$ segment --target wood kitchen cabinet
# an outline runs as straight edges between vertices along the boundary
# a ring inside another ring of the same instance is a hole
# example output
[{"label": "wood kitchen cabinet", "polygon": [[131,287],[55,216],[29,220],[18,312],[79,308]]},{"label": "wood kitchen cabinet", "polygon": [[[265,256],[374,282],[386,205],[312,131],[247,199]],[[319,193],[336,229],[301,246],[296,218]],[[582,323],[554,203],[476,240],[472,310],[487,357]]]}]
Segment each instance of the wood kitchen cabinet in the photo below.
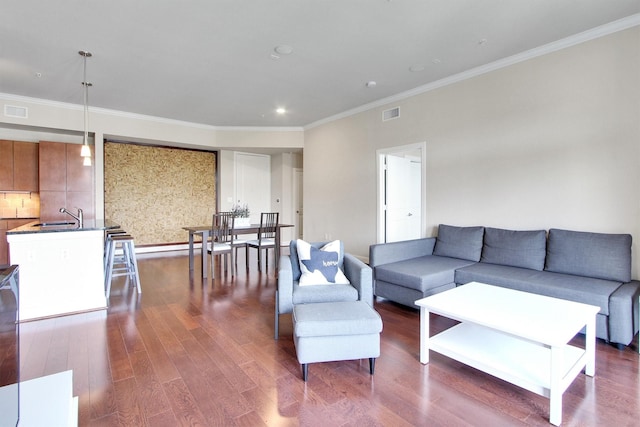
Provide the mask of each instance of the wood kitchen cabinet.
[{"label": "wood kitchen cabinet", "polygon": [[39,159],[40,181],[40,191],[66,191],[66,143],[40,141],[39,146]]},{"label": "wood kitchen cabinet", "polygon": [[65,207],[74,213],[77,208],[83,209],[85,219],[95,219],[94,174],[94,166],[83,166],[83,159],[80,155],[81,145],[57,142],[39,141],[39,164],[40,172],[39,176],[40,196],[40,217],[44,220],[58,220],[69,219],[67,215],[59,212],[60,207]]},{"label": "wood kitchen cabinet", "polygon": [[[76,144],[66,144],[66,192],[93,192],[93,167],[84,166],[81,154],[82,145]],[[92,159],[95,160],[95,157],[92,149]]]},{"label": "wood kitchen cabinet", "polygon": [[0,190],[13,190],[13,141],[0,140]]},{"label": "wood kitchen cabinet", "polygon": [[16,141],[0,140],[0,191],[19,191],[38,192],[39,179],[38,176],[38,162],[39,152],[37,143]]}]

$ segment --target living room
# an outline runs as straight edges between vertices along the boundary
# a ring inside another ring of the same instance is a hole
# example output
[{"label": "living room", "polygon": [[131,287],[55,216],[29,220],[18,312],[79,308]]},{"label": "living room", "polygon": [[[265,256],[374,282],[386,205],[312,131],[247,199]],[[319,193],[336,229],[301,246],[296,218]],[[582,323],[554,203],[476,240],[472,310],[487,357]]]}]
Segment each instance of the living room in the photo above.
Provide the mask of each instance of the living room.
[{"label": "living room", "polygon": [[[117,116],[94,109],[90,119],[96,147],[96,162],[100,162],[100,147],[106,135],[144,141],[159,141],[168,145],[236,151],[270,148],[304,150],[304,235],[307,240],[323,240],[328,235],[343,240],[347,251],[366,260],[370,244],[377,242],[376,150],[425,142],[427,164],[424,236],[434,236],[438,224],[479,225],[521,230],[557,228],[608,233],[630,233],[633,237],[633,278],[639,278],[640,198],[637,189],[640,178],[640,18],[636,13],[625,22],[559,42],[521,56],[488,65],[380,103],[297,127],[247,129],[218,128],[137,116]],[[14,135],[32,128],[79,132],[82,125],[78,110],[64,105],[3,93],[0,100],[9,106],[19,102],[30,110],[28,120],[0,117],[2,131]],[[637,337],[632,346],[619,356],[626,361],[635,356],[635,371],[618,373],[637,377]],[[400,118],[382,122],[382,111],[400,106]],[[98,166],[96,194],[101,194],[100,170]],[[397,311],[394,318],[404,319],[408,313]],[[637,395],[637,382],[630,390]]]},{"label": "living room", "polygon": [[[438,223],[525,229],[556,227],[590,231],[631,233],[634,237],[633,274],[637,278],[640,255],[636,242],[640,232],[638,196],[633,183],[640,182],[638,135],[638,15],[625,21],[621,32],[620,23],[531,52],[524,56],[497,63],[421,88],[418,94],[355,111],[301,127],[253,128],[209,127],[142,116],[119,114],[103,110],[90,113],[96,148],[96,213],[102,212],[103,174],[100,166],[102,142],[105,137],[131,141],[157,142],[163,145],[230,152],[257,149],[304,150],[304,237],[314,240],[340,236],[351,252],[366,259],[369,245],[378,241],[376,180],[376,150],[424,142],[427,148],[425,217],[429,220],[422,225],[425,235],[433,235]],[[30,110],[28,119],[1,117],[4,139],[18,138],[32,128],[64,132],[83,129],[79,111],[68,104],[55,103],[0,93],[3,104],[14,105],[18,101]],[[400,106],[400,118],[382,122],[381,111]],[[324,210],[324,206],[343,206],[345,202],[357,210],[346,217],[342,209]],[[232,193],[232,183],[221,182],[222,192]]]}]

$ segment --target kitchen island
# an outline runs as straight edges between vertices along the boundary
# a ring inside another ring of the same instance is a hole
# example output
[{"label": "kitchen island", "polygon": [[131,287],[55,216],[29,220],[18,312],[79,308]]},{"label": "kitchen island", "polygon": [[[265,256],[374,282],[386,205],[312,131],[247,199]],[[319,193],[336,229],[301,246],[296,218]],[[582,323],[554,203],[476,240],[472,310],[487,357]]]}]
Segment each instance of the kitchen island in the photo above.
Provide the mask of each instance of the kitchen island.
[{"label": "kitchen island", "polygon": [[107,304],[104,287],[104,266],[103,262],[104,242],[104,230],[119,227],[109,221],[95,220],[85,220],[81,228],[74,222],[57,221],[53,222],[33,222],[11,230],[7,231],[11,263],[20,265],[20,284],[19,321],[32,320],[96,310],[106,309]]}]

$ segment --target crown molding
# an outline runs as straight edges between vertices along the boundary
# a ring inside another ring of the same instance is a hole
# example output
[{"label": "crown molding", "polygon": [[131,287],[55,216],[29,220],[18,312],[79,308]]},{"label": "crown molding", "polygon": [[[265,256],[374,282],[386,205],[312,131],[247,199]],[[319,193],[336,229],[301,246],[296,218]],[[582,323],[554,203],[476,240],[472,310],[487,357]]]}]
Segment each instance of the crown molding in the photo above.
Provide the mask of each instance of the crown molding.
[{"label": "crown molding", "polygon": [[470,69],[434,82],[369,103],[317,121],[304,126],[304,130],[309,130],[315,127],[334,121],[400,101],[456,83],[513,65],[522,62],[580,44],[640,25],[640,14],[635,14],[624,18],[571,36],[494,62]]}]

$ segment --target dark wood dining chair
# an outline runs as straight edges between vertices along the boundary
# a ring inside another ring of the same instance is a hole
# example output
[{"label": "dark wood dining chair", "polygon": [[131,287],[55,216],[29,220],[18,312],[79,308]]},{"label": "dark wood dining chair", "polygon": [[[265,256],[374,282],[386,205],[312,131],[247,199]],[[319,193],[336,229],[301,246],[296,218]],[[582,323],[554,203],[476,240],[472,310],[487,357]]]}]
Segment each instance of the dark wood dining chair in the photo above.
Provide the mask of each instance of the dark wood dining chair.
[{"label": "dark wood dining chair", "polygon": [[[238,249],[245,248],[247,243],[248,239],[244,239],[234,234],[232,243],[231,244],[234,250],[234,264],[237,272],[237,269]],[[228,216],[233,216],[237,217],[233,211],[229,211],[227,212],[218,212],[218,214]],[[234,224],[233,228],[237,225],[234,219]]]},{"label": "dark wood dining chair", "polygon": [[207,244],[207,250],[211,257],[211,270],[212,278],[214,278],[214,257],[220,255],[224,255],[224,272],[227,273],[227,261],[229,261],[232,278],[235,274],[235,266],[233,246],[234,238],[232,232],[234,225],[234,215],[229,212],[221,212],[213,215],[211,239]]},{"label": "dark wood dining chair", "polygon": [[265,252],[265,265],[268,270],[268,250],[273,248],[276,261],[277,261],[277,255],[275,251],[280,249],[276,247],[276,234],[278,231],[279,212],[272,212],[266,213],[262,212],[261,215],[260,225],[257,238],[258,239],[246,241],[246,262],[247,270],[249,267],[249,248],[257,248],[258,271],[261,271],[262,258],[261,254],[263,249]]}]

